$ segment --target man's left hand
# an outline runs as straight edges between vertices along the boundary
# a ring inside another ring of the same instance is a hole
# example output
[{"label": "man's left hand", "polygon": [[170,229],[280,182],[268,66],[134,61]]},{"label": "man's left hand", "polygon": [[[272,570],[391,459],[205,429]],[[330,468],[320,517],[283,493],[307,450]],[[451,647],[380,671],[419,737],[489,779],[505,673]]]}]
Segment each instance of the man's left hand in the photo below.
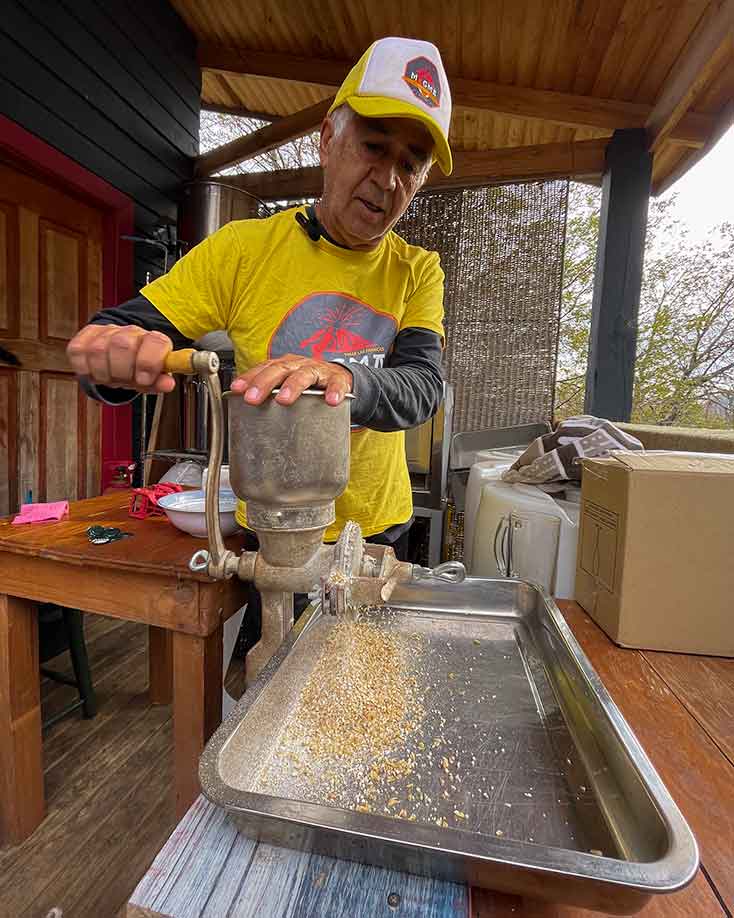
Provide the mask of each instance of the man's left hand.
[{"label": "man's left hand", "polygon": [[231,385],[232,392],[243,393],[246,402],[253,405],[259,405],[269,396],[274,388],[281,388],[275,400],[281,405],[290,405],[308,388],[325,389],[325,401],[330,405],[335,406],[341,403],[346,395],[352,391],[353,379],[351,372],[341,364],[322,361],[291,354],[260,363],[234,380]]}]

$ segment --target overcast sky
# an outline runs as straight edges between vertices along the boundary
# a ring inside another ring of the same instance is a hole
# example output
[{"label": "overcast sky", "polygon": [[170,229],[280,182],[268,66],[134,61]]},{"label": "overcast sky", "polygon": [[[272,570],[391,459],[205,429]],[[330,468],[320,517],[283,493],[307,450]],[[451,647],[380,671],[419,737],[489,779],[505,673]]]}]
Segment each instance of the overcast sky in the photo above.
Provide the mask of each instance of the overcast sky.
[{"label": "overcast sky", "polygon": [[662,198],[677,194],[676,214],[688,224],[692,237],[696,240],[704,240],[715,226],[727,221],[734,223],[734,127],[732,127],[709,153],[683,176]]}]

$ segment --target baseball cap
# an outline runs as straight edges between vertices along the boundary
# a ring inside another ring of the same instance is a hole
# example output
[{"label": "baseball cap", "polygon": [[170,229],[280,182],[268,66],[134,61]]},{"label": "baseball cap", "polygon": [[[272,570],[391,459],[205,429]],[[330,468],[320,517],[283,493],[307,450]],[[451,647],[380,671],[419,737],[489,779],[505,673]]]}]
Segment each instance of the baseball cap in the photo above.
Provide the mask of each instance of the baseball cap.
[{"label": "baseball cap", "polygon": [[452,107],[450,89],[439,51],[432,43],[411,38],[388,37],[377,40],[370,46],[344,80],[328,113],[346,102],[359,115],[370,118],[402,117],[416,119],[423,123],[433,138],[435,145],[434,155],[443,173],[447,175],[452,172],[452,156],[448,140],[449,128]]}]

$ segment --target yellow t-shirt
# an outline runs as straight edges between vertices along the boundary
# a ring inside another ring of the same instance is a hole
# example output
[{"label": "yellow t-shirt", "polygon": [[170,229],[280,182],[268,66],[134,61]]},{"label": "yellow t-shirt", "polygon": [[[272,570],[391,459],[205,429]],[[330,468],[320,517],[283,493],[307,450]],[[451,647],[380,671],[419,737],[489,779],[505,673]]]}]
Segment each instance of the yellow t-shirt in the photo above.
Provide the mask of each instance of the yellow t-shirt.
[{"label": "yellow t-shirt", "polygon": [[[438,254],[410,245],[391,231],[374,251],[362,252],[340,248],[322,238],[314,243],[294,219],[299,208],[289,209],[266,219],[231,222],[191,250],[166,273],[140,292],[187,337],[193,340],[213,330],[225,329],[233,341],[238,374],[267,359],[291,353],[328,361],[365,364],[374,368],[382,367],[400,330],[411,327],[430,329],[443,337],[443,275]],[[350,476],[346,491],[336,500],[336,520],[324,538],[334,541],[349,518],[359,523],[366,537],[408,520],[412,513],[412,497],[402,432],[382,432],[361,428],[352,430]]]}]

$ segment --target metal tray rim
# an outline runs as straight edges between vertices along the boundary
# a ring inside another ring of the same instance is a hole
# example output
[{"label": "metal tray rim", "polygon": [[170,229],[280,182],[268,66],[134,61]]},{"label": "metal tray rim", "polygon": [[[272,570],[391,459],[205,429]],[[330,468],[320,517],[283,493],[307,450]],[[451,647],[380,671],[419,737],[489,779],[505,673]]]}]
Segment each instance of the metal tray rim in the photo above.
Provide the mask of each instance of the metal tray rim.
[{"label": "metal tray rim", "polygon": [[[694,879],[699,865],[698,845],[689,827],[639,742],[588,660],[554,601],[541,586],[524,581],[467,578],[467,583],[508,586],[515,584],[534,590],[543,600],[547,616],[578,670],[594,693],[617,739],[626,748],[628,756],[654,803],[667,833],[668,847],[663,857],[653,861],[628,861],[550,846],[543,846],[512,839],[481,838],[482,851],[473,850],[476,834],[456,828],[442,828],[442,840],[462,840],[461,846],[451,847],[421,837],[436,830],[416,823],[406,823],[378,814],[365,814],[298,800],[299,816],[289,814],[289,807],[297,802],[246,791],[234,790],[224,783],[218,769],[219,755],[230,737],[303,633],[320,618],[321,611],[317,604],[306,611],[256,681],[246,692],[209,741],[200,760],[199,776],[204,796],[228,812],[258,819],[277,820],[307,828],[341,831],[353,838],[369,838],[405,848],[470,858],[486,865],[498,864],[545,874],[589,880],[644,893],[670,893],[683,888]],[[337,814],[349,815],[350,825],[340,825]]]}]

